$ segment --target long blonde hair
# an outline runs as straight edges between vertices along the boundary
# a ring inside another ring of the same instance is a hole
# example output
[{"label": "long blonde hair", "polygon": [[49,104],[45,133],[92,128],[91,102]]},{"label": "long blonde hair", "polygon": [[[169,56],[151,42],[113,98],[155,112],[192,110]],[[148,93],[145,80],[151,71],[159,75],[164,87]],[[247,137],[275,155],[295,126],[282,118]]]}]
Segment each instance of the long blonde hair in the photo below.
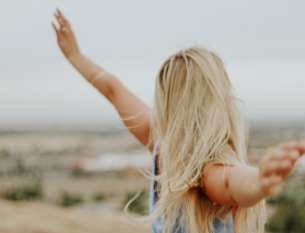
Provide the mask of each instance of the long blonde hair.
[{"label": "long blonde hair", "polygon": [[251,208],[225,206],[213,203],[204,193],[201,186],[201,178],[207,166],[213,164],[233,165],[240,164],[246,164],[247,130],[244,118],[238,106],[239,100],[234,96],[231,84],[222,61],[216,54],[204,48],[194,47],[175,54],[165,61],[157,76],[155,91],[154,111],[155,117],[152,128],[156,139],[160,141],[159,154],[160,154],[159,173],[155,178],[158,184],[157,190],[159,198],[150,217],[154,218],[161,217],[163,227],[162,232],[169,233],[177,224],[188,232],[197,233],[213,233],[213,218],[217,216],[222,219],[231,214],[233,218],[235,233],[241,232],[245,233],[264,232],[265,216],[265,206],[263,201]]}]

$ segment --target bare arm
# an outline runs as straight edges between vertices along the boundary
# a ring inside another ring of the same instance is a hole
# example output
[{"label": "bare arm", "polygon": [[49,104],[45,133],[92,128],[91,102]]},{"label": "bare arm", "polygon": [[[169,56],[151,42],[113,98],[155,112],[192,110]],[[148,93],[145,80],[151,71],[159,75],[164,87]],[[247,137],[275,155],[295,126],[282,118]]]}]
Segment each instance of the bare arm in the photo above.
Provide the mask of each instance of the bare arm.
[{"label": "bare arm", "polygon": [[252,167],[244,165],[237,166],[233,166],[213,165],[209,167],[203,177],[202,182],[203,187],[206,194],[210,199],[217,203],[225,205],[234,206],[241,205],[239,206],[249,207],[254,205],[266,197],[274,195],[278,190],[292,170],[296,161],[305,151],[305,140],[298,142],[286,142],[268,150],[265,156],[261,159],[259,168]]},{"label": "bare arm", "polygon": [[150,125],[151,109],[137,97],[132,93],[114,76],[84,56],[80,51],[77,44],[75,36],[69,23],[58,9],[55,16],[61,28],[58,28],[53,24],[54,29],[56,33],[59,46],[66,57],[69,61],[82,75],[86,80],[96,87],[98,91],[102,94],[114,105],[118,112],[124,123],[131,132],[140,142],[151,150],[153,143],[149,145],[150,141]]}]

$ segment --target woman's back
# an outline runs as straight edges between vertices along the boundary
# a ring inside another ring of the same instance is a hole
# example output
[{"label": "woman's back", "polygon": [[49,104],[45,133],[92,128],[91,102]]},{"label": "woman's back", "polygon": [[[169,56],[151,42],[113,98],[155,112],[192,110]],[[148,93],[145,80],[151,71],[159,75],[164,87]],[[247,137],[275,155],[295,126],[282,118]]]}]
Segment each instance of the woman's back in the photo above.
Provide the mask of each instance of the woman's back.
[{"label": "woman's back", "polygon": [[[213,221],[213,225],[215,233],[233,233],[234,231],[232,216],[228,216],[225,221],[225,223],[221,221],[218,217],[214,217]],[[149,207],[150,213],[152,213],[154,209],[154,205],[158,200],[159,199],[157,189],[156,191],[157,185],[156,181],[153,180],[151,183],[149,197]],[[155,144],[152,155],[152,162],[151,171],[153,175],[157,175],[157,160],[156,162],[157,154],[157,149],[159,142],[158,144],[158,140]],[[162,227],[161,218],[157,218],[152,224],[152,232],[155,233],[162,233]],[[179,227],[178,221],[171,231],[171,233],[189,233],[185,228],[181,227]]]},{"label": "woman's back", "polygon": [[[227,231],[232,229],[232,217],[235,223],[240,224],[246,227],[247,223],[235,217],[240,214],[248,221],[255,221],[259,223],[253,227],[263,228],[264,220],[248,214],[252,210],[245,208],[239,208],[227,189],[227,172],[235,165],[246,166],[246,143],[247,139],[245,127],[244,118],[239,109],[237,100],[232,91],[232,87],[221,59],[214,53],[204,48],[194,47],[175,53],[165,61],[157,75],[153,113],[155,117],[152,127],[154,138],[163,142],[158,151],[160,158],[158,162],[159,173],[154,177],[158,184],[154,186],[155,194],[154,210],[152,214],[161,217],[163,232],[170,232],[179,225],[193,233],[202,232],[206,233],[213,230],[224,230],[222,224],[218,219],[226,219],[229,215]],[[260,211],[264,211],[263,203],[260,203]],[[216,172],[212,177],[208,174]],[[252,232],[245,229],[245,233]]]}]

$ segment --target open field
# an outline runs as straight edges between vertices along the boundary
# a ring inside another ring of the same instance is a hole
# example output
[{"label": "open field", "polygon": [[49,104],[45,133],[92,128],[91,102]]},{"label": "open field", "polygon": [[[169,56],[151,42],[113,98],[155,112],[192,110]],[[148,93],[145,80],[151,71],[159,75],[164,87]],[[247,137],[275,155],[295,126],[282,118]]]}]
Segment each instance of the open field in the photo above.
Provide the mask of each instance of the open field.
[{"label": "open field", "polygon": [[[76,127],[60,129],[56,128],[30,128],[0,128],[0,191],[3,197],[7,190],[38,182],[41,187],[40,197],[35,201],[20,202],[0,201],[0,232],[7,233],[50,233],[65,232],[70,233],[86,232],[90,233],[99,232],[110,232],[114,233],[125,232],[150,232],[150,226],[144,227],[128,220],[121,210],[128,199],[140,190],[148,191],[150,180],[142,175],[136,168],[129,167],[119,171],[106,171],[94,172],[83,170],[75,170],[75,164],[81,158],[94,158],[98,156],[116,154],[128,156],[139,153],[149,157],[149,153],[125,130],[117,128],[113,129],[105,128],[82,128]],[[250,163],[256,165],[267,147],[285,140],[295,140],[305,136],[305,124],[300,123],[280,124],[256,123],[250,125],[250,135],[248,153]],[[60,200],[65,192],[78,197],[82,200],[69,208],[59,206]],[[274,213],[274,206],[269,209],[270,213]],[[143,201],[145,206],[147,202],[147,194]]]},{"label": "open field", "polygon": [[128,233],[141,232],[146,233],[150,232],[150,226],[133,223],[120,213],[112,214],[114,213],[99,213],[88,211],[84,211],[72,209],[68,209],[44,203],[31,202],[13,203],[4,201],[0,201],[0,214],[1,218],[0,225],[0,232],[5,233],[82,233],[86,232],[91,233]]}]

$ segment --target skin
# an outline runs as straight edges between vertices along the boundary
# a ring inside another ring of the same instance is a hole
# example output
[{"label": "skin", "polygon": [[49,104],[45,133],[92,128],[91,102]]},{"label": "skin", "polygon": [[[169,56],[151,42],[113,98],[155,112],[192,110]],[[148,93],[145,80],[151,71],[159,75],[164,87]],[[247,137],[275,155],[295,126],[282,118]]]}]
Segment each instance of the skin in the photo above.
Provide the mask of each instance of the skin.
[{"label": "skin", "polygon": [[202,181],[202,185],[208,197],[217,203],[227,205],[234,206],[238,205],[246,207],[251,207],[263,199],[276,194],[279,189],[293,169],[296,162],[305,152],[305,141],[304,139],[300,141],[295,141],[285,142],[268,149],[263,157],[260,161],[258,168],[249,166],[235,166],[225,167],[221,165],[214,165],[209,168],[203,177]]},{"label": "skin", "polygon": [[[249,207],[256,204],[266,197],[274,195],[279,189],[293,169],[296,161],[305,153],[305,139],[298,141],[285,142],[268,149],[263,157],[260,161],[258,168],[245,165],[231,166],[225,166],[218,164],[210,166],[202,177],[202,186],[207,196],[213,201],[220,204],[231,206],[239,206]],[[96,78],[104,69],[92,62],[81,53],[70,24],[60,11],[56,10],[55,14],[59,27],[52,23],[54,29],[57,37],[57,41],[60,48],[64,55],[70,62],[82,75],[89,83],[94,82],[95,88],[112,103],[128,129],[142,144],[152,151],[154,143],[150,134],[151,110],[148,106],[132,93],[114,76],[108,72],[102,76],[95,82]]]},{"label": "skin", "polygon": [[[115,76],[109,73],[107,73],[97,80],[94,85],[98,91],[108,99],[115,107],[118,113],[126,126],[135,137],[145,146],[152,152],[154,142],[150,140],[150,125],[151,109],[135,95],[126,88],[124,86]],[[81,53],[77,43],[76,39],[69,22],[58,9],[54,14],[59,24],[59,29],[53,22],[52,25],[56,33],[58,45],[65,56],[69,61],[82,75],[88,82],[92,83],[100,72],[104,71],[104,69],[92,62]]]}]

